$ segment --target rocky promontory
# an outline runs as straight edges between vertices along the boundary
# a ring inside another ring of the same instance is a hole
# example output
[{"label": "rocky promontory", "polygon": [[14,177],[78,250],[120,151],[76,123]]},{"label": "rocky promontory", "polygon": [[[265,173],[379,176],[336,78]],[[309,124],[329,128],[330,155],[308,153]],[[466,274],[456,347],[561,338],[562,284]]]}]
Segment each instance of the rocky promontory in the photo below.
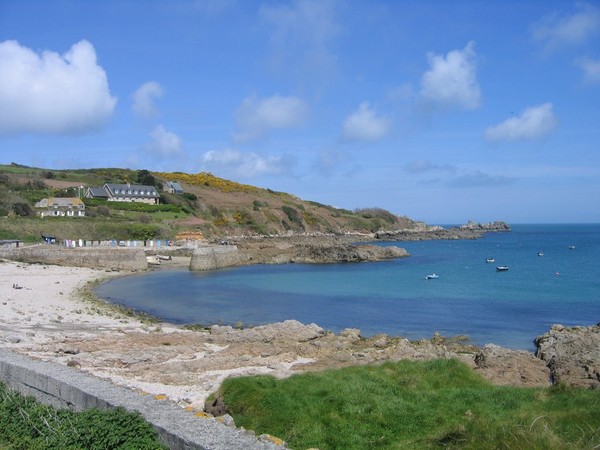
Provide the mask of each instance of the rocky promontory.
[{"label": "rocky promontory", "polygon": [[337,236],[329,235],[316,236],[267,237],[238,239],[234,241],[238,249],[240,265],[259,264],[304,263],[337,263],[379,261],[409,256],[406,250],[395,246],[383,247],[366,243],[362,244],[355,242],[372,240],[372,236],[356,235]]},{"label": "rocky promontory", "polygon": [[409,241],[434,240],[479,239],[484,233],[493,232],[506,232],[511,231],[510,226],[504,222],[500,221],[485,223],[480,223],[469,221],[468,223],[457,227],[444,228],[440,226],[428,226],[424,228],[408,229],[388,231],[379,231],[374,234],[374,239],[385,241]]}]

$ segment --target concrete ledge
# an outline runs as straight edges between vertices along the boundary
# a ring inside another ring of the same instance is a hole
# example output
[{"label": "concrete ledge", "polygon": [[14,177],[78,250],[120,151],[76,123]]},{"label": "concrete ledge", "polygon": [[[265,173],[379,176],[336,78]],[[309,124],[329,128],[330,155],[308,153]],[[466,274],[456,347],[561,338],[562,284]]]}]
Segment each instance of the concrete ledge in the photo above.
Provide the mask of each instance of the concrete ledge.
[{"label": "concrete ledge", "polygon": [[147,270],[148,266],[144,250],[140,248],[116,248],[86,247],[68,248],[51,245],[38,245],[34,246],[4,249],[0,249],[0,257],[23,262],[61,265],[65,266],[86,267],[97,269],[112,269],[138,271]]},{"label": "concrete ledge", "polygon": [[236,266],[240,264],[240,259],[237,246],[233,245],[228,245],[226,246],[220,246],[202,247],[194,249],[193,252],[190,263],[190,270],[195,271],[213,270],[215,269]]},{"label": "concrete ledge", "polygon": [[105,409],[115,407],[122,407],[131,411],[139,411],[142,415],[158,432],[160,440],[171,449],[230,450],[236,449],[279,450],[287,448],[283,445],[278,445],[266,439],[264,440],[245,430],[227,426],[213,418],[200,418],[167,400],[158,400],[149,395],[141,395],[127,389],[72,368],[54,363],[41,361],[0,349],[0,380],[8,387],[25,395],[32,396],[43,403],[58,407],[68,407],[78,411],[90,408]]}]

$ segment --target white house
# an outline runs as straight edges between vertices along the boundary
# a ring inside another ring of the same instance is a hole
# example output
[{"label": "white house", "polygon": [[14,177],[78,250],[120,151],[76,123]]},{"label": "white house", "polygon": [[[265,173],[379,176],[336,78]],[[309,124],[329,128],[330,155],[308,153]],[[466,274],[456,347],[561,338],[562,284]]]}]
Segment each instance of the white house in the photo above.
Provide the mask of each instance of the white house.
[{"label": "white house", "polygon": [[81,217],[85,216],[85,205],[82,200],[78,198],[56,197],[49,197],[41,200],[34,205],[41,217]]}]

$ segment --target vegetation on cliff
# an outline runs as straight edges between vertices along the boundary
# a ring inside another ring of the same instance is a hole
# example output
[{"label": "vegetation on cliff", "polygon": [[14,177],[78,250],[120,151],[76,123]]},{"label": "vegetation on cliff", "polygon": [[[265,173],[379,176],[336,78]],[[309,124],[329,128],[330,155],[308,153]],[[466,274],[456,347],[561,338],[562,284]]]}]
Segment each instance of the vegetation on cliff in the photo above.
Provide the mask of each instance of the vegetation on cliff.
[{"label": "vegetation on cliff", "polygon": [[[55,235],[60,239],[172,239],[179,233],[200,232],[209,239],[235,235],[280,235],[288,233],[371,233],[384,230],[413,229],[419,225],[407,217],[398,216],[381,208],[365,208],[352,211],[301,199],[290,194],[238,183],[220,178],[208,173],[189,174],[178,172],[169,173],[113,168],[66,170],[53,170],[29,167],[13,163],[9,165],[0,165],[0,217],[5,217],[0,223],[0,239],[20,239],[26,241],[37,241],[42,233]],[[34,203],[46,197],[83,197],[87,188],[100,186],[106,183],[134,183],[154,185],[160,192],[160,205],[113,202],[85,198],[86,216],[81,218],[47,217],[42,219],[35,215]],[[170,193],[162,189],[168,181],[177,181],[185,189],[183,194]]]}]

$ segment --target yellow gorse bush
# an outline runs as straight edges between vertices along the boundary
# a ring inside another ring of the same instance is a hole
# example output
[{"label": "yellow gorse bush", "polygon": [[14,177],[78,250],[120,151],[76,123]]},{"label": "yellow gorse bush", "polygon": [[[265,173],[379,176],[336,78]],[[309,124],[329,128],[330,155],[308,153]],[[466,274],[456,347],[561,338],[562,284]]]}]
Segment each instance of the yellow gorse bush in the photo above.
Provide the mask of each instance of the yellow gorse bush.
[{"label": "yellow gorse bush", "polygon": [[257,192],[259,189],[253,186],[239,183],[217,177],[207,172],[202,172],[195,174],[189,174],[178,172],[155,172],[154,176],[171,181],[175,181],[195,186],[203,186],[216,188],[224,192]]}]

